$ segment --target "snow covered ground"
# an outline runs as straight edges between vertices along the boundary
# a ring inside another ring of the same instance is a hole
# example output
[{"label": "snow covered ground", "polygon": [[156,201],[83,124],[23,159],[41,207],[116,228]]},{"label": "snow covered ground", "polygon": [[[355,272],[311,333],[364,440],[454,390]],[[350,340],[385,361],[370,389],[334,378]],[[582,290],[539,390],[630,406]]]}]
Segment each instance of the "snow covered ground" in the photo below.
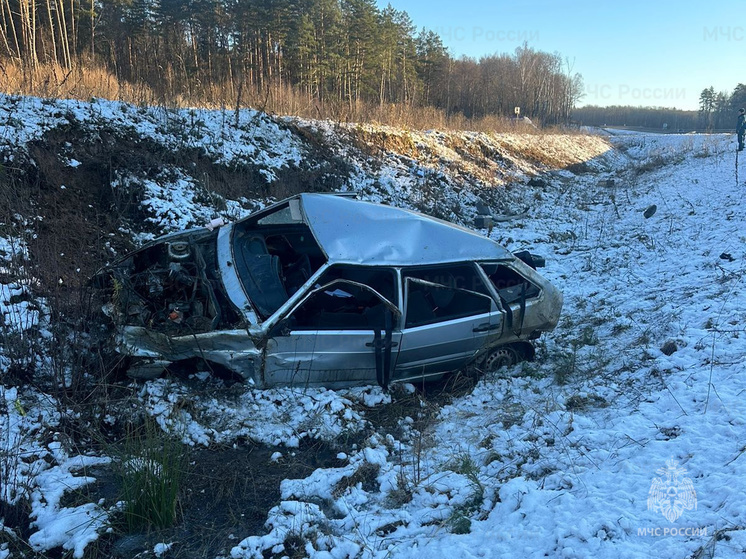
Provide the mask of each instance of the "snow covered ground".
[{"label": "snow covered ground", "polygon": [[[607,173],[577,176],[557,172],[528,217],[492,234],[547,256],[546,273],[566,294],[562,326],[542,343],[537,362],[517,366],[507,378],[483,378],[474,391],[440,410],[423,444],[421,434],[406,431],[397,439],[380,432],[345,468],[316,472],[305,480],[283,482],[283,502],[269,514],[269,535],[248,537],[232,550],[232,558],[255,557],[285,541],[289,532],[306,535],[309,556],[430,557],[737,557],[746,552],[746,511],[743,480],[746,473],[746,425],[742,400],[746,388],[744,328],[744,211],[731,137],[628,135],[620,146],[628,157],[619,156]],[[378,466],[372,491],[360,483],[347,487],[339,482],[366,463]],[[643,213],[654,204],[658,211],[647,219]]]},{"label": "snow covered ground", "polygon": [[[592,140],[555,139],[568,153],[585,141],[577,160],[590,160],[577,174],[531,162],[498,162],[510,171],[497,181],[503,206],[527,210],[493,229],[491,236],[515,251],[524,247],[547,258],[544,274],[564,292],[565,304],[559,328],[538,342],[537,360],[480,380],[473,389],[442,406],[406,385],[386,394],[376,387],[343,391],[287,388],[260,392],[241,386],[226,387],[210,378],[156,380],[137,386],[136,402],[167,431],[193,446],[241,444],[246,439],[281,447],[273,459],[279,463],[305,440],[321,440],[338,447],[339,467],[318,469],[305,478],[282,481],[280,502],[269,511],[265,532],[238,534],[224,545],[232,559],[305,554],[319,559],[406,557],[738,557],[746,553],[746,417],[742,402],[746,388],[744,252],[746,211],[741,200],[746,170],[737,178],[733,136],[623,134],[614,138],[615,151]],[[42,551],[61,546],[81,558],[86,545],[104,531],[117,503],[97,502],[66,506],[62,494],[93,481],[85,468],[105,465],[109,456],[80,456],[60,443],[60,410],[32,387],[0,386],[0,499],[10,504],[26,498],[32,508],[31,548]],[[368,197],[417,207],[417,189],[438,173],[440,185],[458,199],[459,175],[467,166],[455,157],[431,147],[422,161],[386,150],[374,165],[354,151],[346,154],[354,164],[346,187]],[[215,216],[188,194],[174,200],[172,192],[189,192],[190,181],[176,175],[180,190],[148,184],[150,196],[174,205],[150,203],[151,216],[165,231]],[[46,328],[44,312],[21,295],[34,286],[4,279],[0,299],[4,329]],[[268,120],[263,131],[246,132],[247,144],[275,146],[259,158],[270,175],[304,155],[302,143]],[[217,114],[199,120],[203,137],[224,139],[220,157],[252,157],[253,148],[228,143]],[[31,123],[36,112],[29,110],[21,141],[7,124],[0,138],[20,144],[42,134]],[[394,419],[394,429],[370,422],[373,413],[396,413],[401,400],[420,402]],[[100,103],[93,107],[74,108],[82,119],[92,112],[118,114],[119,108]],[[179,554],[179,541],[167,541],[151,551],[160,557]],[[13,557],[12,535],[0,536],[0,559]],[[467,172],[471,186],[487,174],[486,169]],[[517,142],[504,159],[522,148],[521,138],[503,138],[502,143]],[[334,128],[326,123],[306,123],[330,136]],[[431,134],[408,136],[419,149]],[[545,182],[535,187],[524,184],[536,172]],[[238,200],[225,211],[243,211]],[[465,190],[462,198],[476,197],[474,188]],[[478,140],[497,147],[501,139]],[[343,449],[344,436],[357,441]],[[526,141],[541,147],[540,136]],[[0,242],[0,255],[12,252]]]}]

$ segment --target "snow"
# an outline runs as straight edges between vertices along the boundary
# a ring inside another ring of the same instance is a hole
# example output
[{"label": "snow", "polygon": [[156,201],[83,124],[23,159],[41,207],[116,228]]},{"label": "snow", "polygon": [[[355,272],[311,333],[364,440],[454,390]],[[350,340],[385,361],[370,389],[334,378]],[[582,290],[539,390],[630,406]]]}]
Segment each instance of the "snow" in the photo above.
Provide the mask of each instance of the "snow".
[{"label": "snow", "polygon": [[[22,145],[39,138],[47,130],[72,120],[80,122],[105,121],[165,144],[186,147],[199,147],[218,155],[218,160],[230,161],[247,160],[257,161],[266,169],[266,177],[273,178],[273,171],[291,163],[298,163],[303,156],[299,141],[279,123],[262,113],[254,110],[242,110],[237,120],[234,111],[198,111],[193,109],[139,108],[119,102],[97,99],[87,102],[75,100],[55,100],[2,94],[0,106],[0,145]],[[71,158],[68,164],[74,167],[79,163]]]},{"label": "snow", "polygon": [[[420,398],[412,384],[386,393],[376,386],[338,391],[292,388],[258,391],[243,385],[228,386],[204,374],[185,380],[158,379],[135,386],[137,403],[164,430],[192,446],[235,445],[244,440],[281,447],[270,456],[272,468],[310,439],[337,445],[349,435],[357,442],[334,450],[341,467],[319,468],[305,478],[282,481],[280,502],[268,512],[265,532],[240,534],[226,543],[233,559],[291,554],[284,544],[291,535],[310,558],[457,557],[688,557],[702,551],[721,558],[742,556],[746,549],[746,505],[744,499],[746,420],[743,411],[745,346],[743,177],[736,177],[733,135],[662,135],[628,132],[611,136],[480,135],[466,132],[400,131],[384,127],[272,118],[250,110],[235,112],[150,109],[101,100],[88,103],[3,96],[0,100],[0,146],[25,146],[52,128],[76,120],[87,125],[102,122],[133,131],[164,146],[196,148],[229,165],[250,160],[270,183],[306,157],[306,148],[292,125],[316,132],[351,166],[344,188],[397,206],[438,211],[440,216],[468,223],[479,200],[513,216],[487,233],[513,251],[526,248],[547,258],[543,274],[563,291],[565,304],[559,328],[537,342],[537,360],[479,380],[474,388],[442,405],[422,397],[420,406],[394,418],[394,430],[372,423],[370,411],[398,414],[402,400]],[[3,382],[11,358],[8,333],[23,337],[45,327],[46,303],[34,295],[34,282],[8,272],[26,250],[14,239],[0,238],[0,380],[0,499],[9,504],[24,500],[31,504],[31,546],[42,553],[59,547],[77,557],[110,525],[109,508],[97,502],[63,507],[63,496],[93,482],[91,467],[106,467],[106,456],[79,456],[58,437],[61,415],[51,398],[32,387]],[[234,219],[269,200],[225,200],[218,212],[191,175],[166,166],[148,180],[122,173],[114,177],[113,188],[141,187],[149,230],[132,232],[142,241],[154,234],[207,224],[217,218]],[[697,503],[669,522],[650,489],[663,481],[676,465],[680,490],[690,480]],[[367,139],[377,146],[375,155],[360,153],[352,139]],[[178,551],[178,543],[158,543],[151,552],[158,556]],[[73,172],[83,165],[70,155],[59,160]],[[525,184],[535,173],[547,180],[543,187]],[[1,543],[0,559],[12,558],[11,548]],[[487,163],[476,158],[474,147],[491,156]],[[658,211],[647,219],[643,212],[654,204]],[[661,349],[665,343],[676,350],[668,356]]]},{"label": "snow", "polygon": [[[515,249],[523,246],[547,257],[546,273],[565,293],[564,323],[543,343],[536,363],[525,364],[501,378],[484,378],[472,392],[440,410],[427,450],[416,449],[416,435],[396,441],[402,460],[371,444],[355,455],[348,468],[318,471],[305,480],[285,481],[282,495],[306,504],[322,502],[335,510],[276,508],[269,514],[270,535],[249,537],[233,548],[232,557],[253,557],[284,539],[288,515],[307,532],[315,520],[318,533],[332,533],[317,540],[309,555],[322,558],[351,541],[360,546],[362,557],[451,557],[494,556],[611,557],[688,556],[707,546],[716,546],[719,558],[742,554],[746,509],[742,504],[745,430],[741,402],[746,383],[743,377],[743,233],[740,227],[746,217],[734,173],[732,146],[726,136],[651,136],[626,134],[621,146],[631,159],[619,157],[604,173],[587,176],[559,175],[542,194],[543,201],[509,231],[492,233]],[[700,500],[672,524],[647,504],[652,482],[671,459],[684,468]],[[375,449],[379,468],[377,491],[351,487],[337,498],[338,481]],[[409,485],[413,498],[401,507],[392,507],[385,494],[398,484]],[[453,518],[461,509],[470,514],[469,534],[453,534]],[[675,340],[678,350],[668,357],[659,349],[666,340]],[[658,213],[648,220],[641,214],[650,204],[658,204]],[[466,456],[473,466],[465,471],[454,471],[454,461],[463,463]],[[657,160],[650,170],[638,175],[634,166]],[[721,543],[714,535],[729,534]],[[719,256],[731,253],[733,262]]]},{"label": "snow", "polygon": [[171,549],[174,543],[168,543],[160,542],[154,546],[153,552],[157,557],[161,557]]},{"label": "snow", "polygon": [[78,489],[94,481],[93,477],[76,475],[75,471],[110,462],[107,457],[81,456],[69,456],[57,441],[53,441],[45,445],[39,441],[45,436],[47,429],[55,427],[59,421],[59,415],[51,408],[49,400],[38,394],[35,402],[23,401],[17,388],[0,387],[0,452],[0,480],[0,499],[10,504],[18,503],[21,498],[30,500],[33,532],[28,542],[35,551],[46,551],[59,546],[72,551],[74,557],[81,558],[87,544],[98,539],[98,532],[108,524],[108,513],[95,504],[89,503],[73,507],[61,507],[60,502],[66,492]]},{"label": "snow", "polygon": [[354,433],[363,430],[367,424],[355,404],[373,398],[371,394],[382,393],[380,386],[354,390],[346,393],[319,388],[280,388],[268,390],[254,390],[241,386],[237,390],[221,389],[214,379],[208,379],[201,385],[212,389],[195,390],[178,381],[159,379],[143,385],[140,395],[146,409],[164,430],[179,434],[184,443],[192,445],[205,445],[227,443],[243,437],[259,442],[275,446],[297,447],[302,439],[331,441],[344,432]]}]

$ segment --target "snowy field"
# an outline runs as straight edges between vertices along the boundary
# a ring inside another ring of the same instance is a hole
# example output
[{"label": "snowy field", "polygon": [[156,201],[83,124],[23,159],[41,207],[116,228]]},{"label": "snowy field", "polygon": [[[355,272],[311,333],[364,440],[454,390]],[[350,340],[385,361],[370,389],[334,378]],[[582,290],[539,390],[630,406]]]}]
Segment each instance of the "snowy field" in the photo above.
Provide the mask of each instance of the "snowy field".
[{"label": "snowy field", "polygon": [[[672,557],[741,557],[746,551],[746,374],[744,252],[746,211],[742,202],[746,168],[737,179],[733,136],[624,134],[612,139],[616,148],[607,152],[594,146],[581,173],[516,164],[511,178],[525,183],[536,172],[545,180],[540,186],[514,185],[503,193],[504,203],[527,211],[493,228],[491,236],[512,250],[527,248],[548,260],[543,273],[564,292],[563,317],[557,330],[538,341],[536,362],[517,365],[500,376],[482,377],[473,389],[441,406],[406,384],[385,395],[378,387],[340,391],[286,388],[259,392],[240,385],[227,387],[211,378],[161,379],[134,386],[135,400],[164,430],[192,446],[239,445],[246,439],[280,448],[271,460],[280,464],[306,441],[324,441],[337,448],[339,467],[318,469],[305,478],[282,481],[280,502],[270,510],[262,533],[237,533],[224,543],[225,556],[234,559],[292,556],[325,559],[411,557],[560,557],[565,558]],[[0,386],[0,500],[9,505],[25,499],[31,507],[30,547],[39,553],[61,547],[77,558],[106,530],[121,504],[103,499],[76,505],[65,502],[65,494],[94,481],[89,468],[103,468],[113,457],[94,455],[62,445],[60,409],[32,386]],[[426,165],[389,153],[374,171],[359,159],[346,188],[404,205],[417,185],[411,177],[444,170],[448,163],[433,159]],[[269,174],[303,156],[303,146],[269,120],[247,142],[225,143],[219,157],[251,157],[258,142],[275,147],[259,156]],[[0,289],[2,328],[22,332],[34,324],[45,336],[45,307],[24,297],[34,285],[4,279]],[[168,189],[153,187],[150,207],[164,230],[214,216],[187,195],[175,200],[178,212],[151,201],[168,200]],[[370,420],[374,414],[396,413],[398,401],[419,401],[387,428]],[[16,557],[13,531],[0,520],[0,559]],[[140,557],[179,557],[179,540],[163,542]],[[7,116],[0,141],[23,143],[35,137],[30,110],[22,138],[11,137]],[[19,248],[0,238],[0,254],[7,258]],[[98,108],[75,108],[85,120]],[[329,135],[332,127],[314,125]],[[10,361],[0,353],[0,368]],[[238,202],[228,212],[241,213]],[[345,437],[357,441],[344,448]]]}]

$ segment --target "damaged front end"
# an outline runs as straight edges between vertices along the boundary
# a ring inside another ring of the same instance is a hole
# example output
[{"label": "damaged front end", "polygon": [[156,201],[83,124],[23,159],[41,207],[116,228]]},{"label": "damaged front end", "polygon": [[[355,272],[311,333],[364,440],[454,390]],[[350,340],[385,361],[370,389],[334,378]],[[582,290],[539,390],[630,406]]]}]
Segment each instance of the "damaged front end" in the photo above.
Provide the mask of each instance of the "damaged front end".
[{"label": "damaged front end", "polygon": [[250,379],[253,375],[253,357],[257,352],[248,341],[246,320],[230,302],[222,284],[217,259],[217,230],[196,229],[164,237],[141,248],[108,267],[97,275],[99,285],[107,288],[110,299],[103,310],[114,322],[118,329],[116,344],[119,353],[128,357],[128,375],[137,378],[155,378],[165,369],[201,361],[211,368],[216,365]]}]

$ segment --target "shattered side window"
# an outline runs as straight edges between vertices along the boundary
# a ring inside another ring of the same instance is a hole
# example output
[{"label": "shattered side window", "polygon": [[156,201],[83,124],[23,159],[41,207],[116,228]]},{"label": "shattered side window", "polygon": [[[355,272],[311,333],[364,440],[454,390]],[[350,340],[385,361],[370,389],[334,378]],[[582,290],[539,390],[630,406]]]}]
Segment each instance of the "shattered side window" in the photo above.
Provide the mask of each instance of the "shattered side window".
[{"label": "shattered side window", "polygon": [[524,297],[528,299],[537,297],[540,293],[540,288],[511,268],[501,264],[480,264],[494,286],[503,302],[509,304],[520,301]]},{"label": "shattered side window", "polygon": [[336,280],[321,287],[310,295],[290,316],[290,328],[296,330],[381,330],[385,328],[385,316],[387,312],[391,313],[392,309],[369,287],[353,282],[342,280]]},{"label": "shattered side window", "polygon": [[489,313],[492,307],[492,300],[487,296],[471,291],[435,284],[421,280],[410,278],[407,282],[407,298],[405,327],[410,328],[472,316]]}]

